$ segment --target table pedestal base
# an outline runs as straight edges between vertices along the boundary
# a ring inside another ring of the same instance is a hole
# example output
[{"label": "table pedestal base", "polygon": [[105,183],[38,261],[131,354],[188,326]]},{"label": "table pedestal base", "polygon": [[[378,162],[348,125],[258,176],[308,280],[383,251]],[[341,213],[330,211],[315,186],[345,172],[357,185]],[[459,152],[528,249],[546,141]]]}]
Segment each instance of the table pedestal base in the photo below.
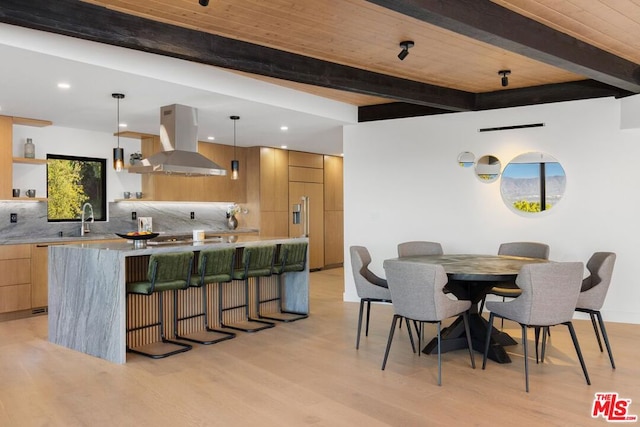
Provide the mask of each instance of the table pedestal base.
[{"label": "table pedestal base", "polygon": [[[448,327],[443,329],[441,335],[442,353],[455,350],[464,349],[468,347],[465,335],[464,325],[462,316],[460,316]],[[488,358],[499,363],[512,363],[503,346],[518,344],[507,334],[493,327],[492,329]],[[469,323],[473,349],[482,354],[484,353],[486,334],[488,325],[488,321],[480,315],[476,313],[471,313],[469,317]],[[437,354],[437,338],[433,338],[421,351],[426,354]]]}]

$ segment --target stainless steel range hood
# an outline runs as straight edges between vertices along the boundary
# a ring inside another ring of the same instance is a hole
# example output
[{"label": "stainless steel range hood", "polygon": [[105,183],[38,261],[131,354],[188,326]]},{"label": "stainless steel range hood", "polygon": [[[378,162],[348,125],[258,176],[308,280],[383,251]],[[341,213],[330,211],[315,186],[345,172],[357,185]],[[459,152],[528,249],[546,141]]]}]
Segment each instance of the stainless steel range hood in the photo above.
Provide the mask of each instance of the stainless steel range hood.
[{"label": "stainless steel range hood", "polygon": [[160,136],[162,147],[162,151],[142,160],[137,164],[129,167],[128,172],[133,173],[172,174],[190,176],[218,176],[228,174],[225,169],[197,152],[198,142],[197,136],[198,126],[197,109],[179,104],[161,107],[161,119]]}]

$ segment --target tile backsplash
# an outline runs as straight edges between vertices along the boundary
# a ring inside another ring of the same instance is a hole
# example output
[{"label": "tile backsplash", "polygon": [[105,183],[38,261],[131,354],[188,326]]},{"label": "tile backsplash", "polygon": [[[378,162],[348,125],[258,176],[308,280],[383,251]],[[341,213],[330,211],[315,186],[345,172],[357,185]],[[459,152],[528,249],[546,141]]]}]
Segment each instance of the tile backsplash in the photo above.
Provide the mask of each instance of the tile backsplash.
[{"label": "tile backsplash", "polygon": [[[233,202],[164,202],[120,201],[109,203],[108,221],[95,222],[90,224],[91,232],[95,234],[105,234],[119,232],[125,232],[137,229],[137,219],[133,219],[132,212],[137,217],[151,217],[153,221],[153,231],[157,232],[178,233],[190,233],[194,229],[202,229],[208,232],[223,231],[228,231],[226,215],[227,209]],[[0,242],[13,239],[56,238],[61,231],[64,237],[74,237],[80,235],[80,222],[47,222],[47,202],[13,202],[9,201],[0,203]],[[11,223],[9,219],[13,213],[17,214],[17,223]]]}]

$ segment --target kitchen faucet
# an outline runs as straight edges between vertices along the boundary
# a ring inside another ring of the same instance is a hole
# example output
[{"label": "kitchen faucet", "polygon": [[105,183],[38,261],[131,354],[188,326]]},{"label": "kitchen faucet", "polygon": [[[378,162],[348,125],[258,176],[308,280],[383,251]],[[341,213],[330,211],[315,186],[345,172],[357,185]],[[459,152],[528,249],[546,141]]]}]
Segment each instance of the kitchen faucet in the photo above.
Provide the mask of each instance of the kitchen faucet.
[{"label": "kitchen faucet", "polygon": [[[81,228],[80,235],[83,236],[87,233],[90,233],[89,223],[86,221],[94,222],[94,214],[93,209],[91,204],[87,202],[82,207],[81,224]],[[85,213],[87,206],[89,209],[89,215],[85,220]]]}]

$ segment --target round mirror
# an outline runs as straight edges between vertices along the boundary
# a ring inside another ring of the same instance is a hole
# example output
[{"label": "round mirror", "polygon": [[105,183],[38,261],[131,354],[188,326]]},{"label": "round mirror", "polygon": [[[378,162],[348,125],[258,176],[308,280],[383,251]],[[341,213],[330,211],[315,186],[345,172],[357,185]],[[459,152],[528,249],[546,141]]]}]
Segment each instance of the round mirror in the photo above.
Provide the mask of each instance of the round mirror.
[{"label": "round mirror", "polygon": [[496,181],[500,175],[501,168],[501,164],[498,158],[494,156],[490,155],[486,155],[479,158],[476,164],[475,168],[476,176],[483,182],[488,183]]},{"label": "round mirror", "polygon": [[460,153],[457,160],[459,166],[464,168],[468,168],[474,165],[475,159],[475,155],[470,152],[466,151]]},{"label": "round mirror", "polygon": [[515,212],[528,215],[546,211],[557,205],[565,192],[566,178],[565,171],[556,159],[546,154],[537,152],[532,152],[520,155],[510,161],[502,173],[501,188],[501,193],[503,200],[508,207]]}]

